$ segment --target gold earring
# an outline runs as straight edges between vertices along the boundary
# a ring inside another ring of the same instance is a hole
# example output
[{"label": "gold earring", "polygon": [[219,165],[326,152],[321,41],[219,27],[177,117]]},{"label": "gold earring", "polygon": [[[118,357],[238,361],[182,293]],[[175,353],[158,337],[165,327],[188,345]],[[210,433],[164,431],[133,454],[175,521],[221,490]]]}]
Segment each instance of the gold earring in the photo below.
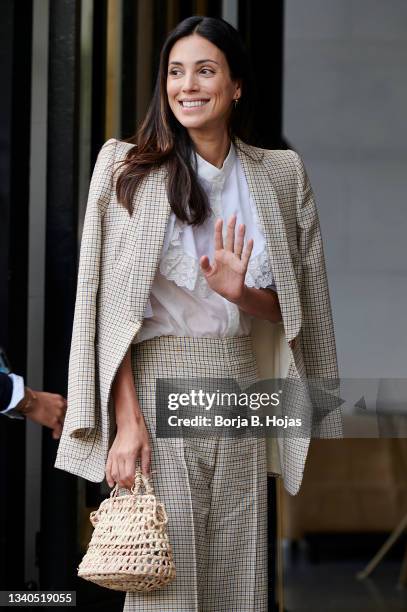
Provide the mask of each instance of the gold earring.
[{"label": "gold earring", "polygon": [[234,101],[234,106],[235,110],[238,104],[239,99],[237,98],[235,98]]}]

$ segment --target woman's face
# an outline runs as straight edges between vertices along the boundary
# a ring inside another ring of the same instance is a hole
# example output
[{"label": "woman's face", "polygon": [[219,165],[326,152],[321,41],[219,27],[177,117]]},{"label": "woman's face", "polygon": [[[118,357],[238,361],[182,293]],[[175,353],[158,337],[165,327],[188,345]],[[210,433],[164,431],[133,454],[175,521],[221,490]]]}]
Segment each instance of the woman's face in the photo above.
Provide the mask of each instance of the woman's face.
[{"label": "woman's face", "polygon": [[172,48],[169,55],[167,79],[167,94],[170,107],[176,118],[188,131],[225,130],[234,99],[240,97],[241,93],[240,83],[231,79],[229,68],[226,58],[222,51],[208,40],[196,34],[192,34],[177,41]]}]

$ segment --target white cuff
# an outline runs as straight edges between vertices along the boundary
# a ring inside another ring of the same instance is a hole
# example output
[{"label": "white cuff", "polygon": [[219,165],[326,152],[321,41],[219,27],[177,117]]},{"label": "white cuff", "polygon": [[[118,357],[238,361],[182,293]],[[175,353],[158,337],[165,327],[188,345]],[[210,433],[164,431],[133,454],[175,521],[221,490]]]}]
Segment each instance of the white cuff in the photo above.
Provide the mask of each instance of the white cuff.
[{"label": "white cuff", "polygon": [[154,313],[152,308],[150,299],[148,299],[147,302],[143,318],[148,318],[153,317]]},{"label": "white cuff", "polygon": [[11,418],[24,419],[23,415],[22,415],[16,410],[14,410],[16,405],[24,398],[25,393],[24,384],[24,378],[12,373],[8,375],[12,379],[13,385],[13,390],[11,400],[7,408],[1,412]]}]

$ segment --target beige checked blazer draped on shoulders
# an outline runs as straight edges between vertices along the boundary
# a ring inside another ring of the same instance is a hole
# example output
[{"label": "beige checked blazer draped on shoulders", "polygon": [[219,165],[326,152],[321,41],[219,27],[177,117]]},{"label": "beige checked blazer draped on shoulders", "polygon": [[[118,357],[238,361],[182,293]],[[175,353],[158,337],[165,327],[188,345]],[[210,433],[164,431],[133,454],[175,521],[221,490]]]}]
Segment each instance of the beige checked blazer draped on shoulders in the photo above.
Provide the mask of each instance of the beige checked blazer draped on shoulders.
[{"label": "beige checked blazer draped on shoulders", "polygon": [[[95,482],[103,481],[108,452],[115,430],[114,413],[110,399],[111,386],[116,372],[130,344],[142,325],[146,305],[159,262],[167,224],[171,210],[166,193],[166,166],[151,171],[138,188],[134,201],[134,214],[130,217],[125,209],[117,203],[113,169],[133,145],[111,138],[103,146],[98,156],[91,181],[82,239],[68,381],[68,408],[55,466]],[[287,376],[301,381],[313,377],[334,379],[338,377],[334,331],[319,222],[312,189],[301,157],[293,150],[265,150],[248,145],[235,137],[236,150],[243,167],[263,228],[281,306],[285,339],[289,357]],[[286,489],[292,494],[297,493],[300,486],[309,443],[309,435],[299,438],[279,438],[279,460]],[[341,435],[340,419],[331,415],[322,424],[320,435],[324,437],[337,437]]]}]

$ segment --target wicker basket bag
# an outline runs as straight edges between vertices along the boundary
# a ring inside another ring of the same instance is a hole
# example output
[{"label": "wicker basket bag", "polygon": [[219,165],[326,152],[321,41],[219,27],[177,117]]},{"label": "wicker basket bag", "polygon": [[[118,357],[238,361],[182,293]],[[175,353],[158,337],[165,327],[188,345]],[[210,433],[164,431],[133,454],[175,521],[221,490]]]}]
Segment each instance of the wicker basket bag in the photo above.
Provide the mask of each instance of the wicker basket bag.
[{"label": "wicker basket bag", "polygon": [[[164,587],[175,579],[176,574],[172,548],[168,538],[167,529],[168,518],[164,505],[156,499],[150,479],[146,477],[137,468],[134,484],[130,492],[118,495],[119,488],[116,484],[109,497],[102,502],[98,510],[90,514],[90,519],[94,529],[87,551],[78,567],[78,576],[104,587],[116,590],[129,592],[138,591],[150,591]],[[139,493],[142,483],[145,489],[145,494]]]}]

